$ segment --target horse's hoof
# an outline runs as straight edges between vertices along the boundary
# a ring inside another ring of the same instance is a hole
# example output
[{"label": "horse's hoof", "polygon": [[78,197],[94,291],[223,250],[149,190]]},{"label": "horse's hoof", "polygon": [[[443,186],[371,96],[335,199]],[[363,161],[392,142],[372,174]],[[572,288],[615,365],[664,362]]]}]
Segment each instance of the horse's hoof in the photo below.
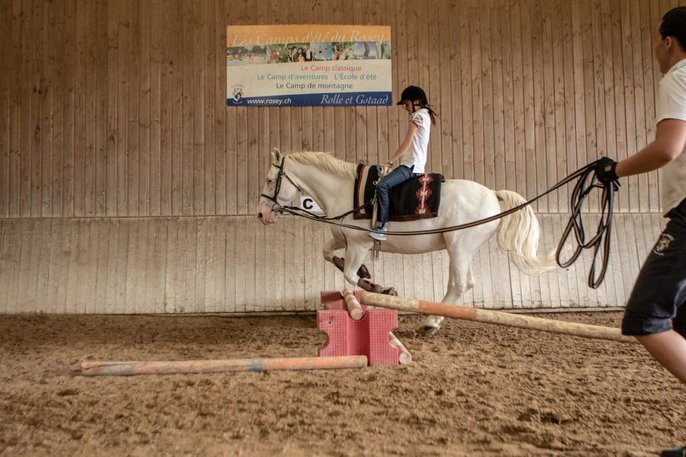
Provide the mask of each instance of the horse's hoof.
[{"label": "horse's hoof", "polygon": [[422,327],[422,333],[426,336],[432,336],[440,330],[440,327],[427,326],[423,326],[425,327]]},{"label": "horse's hoof", "polygon": [[370,291],[374,293],[382,294],[383,292],[383,288],[382,286],[374,283]]},{"label": "horse's hoof", "polygon": [[424,328],[430,328],[437,329],[431,333],[435,333],[438,329],[440,329],[444,319],[442,316],[438,316],[430,315],[432,316],[427,316],[425,320],[424,318],[423,324]]},{"label": "horse's hoof", "polygon": [[383,288],[381,285],[373,283],[369,280],[360,278],[358,281],[358,286],[367,291],[375,293],[381,293],[383,292]]},{"label": "horse's hoof", "polygon": [[394,296],[398,296],[398,294],[395,288],[394,287],[390,287],[388,288],[383,290],[383,294]]},{"label": "horse's hoof", "polygon": [[344,270],[344,259],[336,256],[334,256],[332,260],[332,262],[339,270],[343,272]]}]

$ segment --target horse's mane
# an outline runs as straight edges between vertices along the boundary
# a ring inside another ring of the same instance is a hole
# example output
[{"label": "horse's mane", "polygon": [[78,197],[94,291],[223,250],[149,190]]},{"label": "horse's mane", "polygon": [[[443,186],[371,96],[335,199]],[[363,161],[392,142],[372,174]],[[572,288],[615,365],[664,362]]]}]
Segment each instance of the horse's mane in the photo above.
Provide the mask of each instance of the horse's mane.
[{"label": "horse's mane", "polygon": [[330,172],[345,177],[355,178],[356,165],[336,158],[330,154],[323,152],[292,152],[287,155],[288,158],[304,165],[313,165],[325,171]]}]

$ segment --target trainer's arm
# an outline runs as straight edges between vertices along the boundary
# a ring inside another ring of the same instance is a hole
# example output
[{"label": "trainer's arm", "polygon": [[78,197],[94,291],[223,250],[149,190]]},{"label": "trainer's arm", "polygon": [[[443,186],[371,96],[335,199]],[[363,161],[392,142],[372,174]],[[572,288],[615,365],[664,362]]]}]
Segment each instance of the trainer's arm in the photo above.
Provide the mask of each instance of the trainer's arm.
[{"label": "trainer's arm", "polygon": [[683,152],[686,145],[686,121],[674,119],[665,119],[658,123],[656,130],[655,140],[649,144],[643,149],[618,163],[615,170],[616,174],[620,177],[628,176],[651,171],[658,169],[675,159]]}]

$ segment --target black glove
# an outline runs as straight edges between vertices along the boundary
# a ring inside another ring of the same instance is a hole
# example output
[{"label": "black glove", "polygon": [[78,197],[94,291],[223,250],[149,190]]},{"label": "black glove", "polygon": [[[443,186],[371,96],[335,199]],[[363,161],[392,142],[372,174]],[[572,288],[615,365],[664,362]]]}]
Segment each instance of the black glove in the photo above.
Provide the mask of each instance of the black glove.
[{"label": "black glove", "polygon": [[615,170],[617,165],[617,162],[607,157],[601,157],[595,164],[595,175],[600,183],[605,184],[616,182],[619,180]]}]

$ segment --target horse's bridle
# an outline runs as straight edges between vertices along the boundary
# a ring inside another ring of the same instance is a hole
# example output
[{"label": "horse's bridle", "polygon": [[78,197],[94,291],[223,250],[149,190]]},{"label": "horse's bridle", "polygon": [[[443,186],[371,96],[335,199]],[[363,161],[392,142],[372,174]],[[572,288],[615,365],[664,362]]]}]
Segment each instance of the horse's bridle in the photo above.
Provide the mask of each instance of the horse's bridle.
[{"label": "horse's bridle", "polygon": [[273,210],[277,209],[276,206],[282,207],[277,200],[280,190],[283,177],[285,177],[298,191],[302,193],[302,189],[287,175],[284,169],[285,165],[285,161],[286,155],[281,160],[281,164],[271,164],[279,170],[277,175],[274,194],[273,197],[263,193],[260,196],[265,198],[273,202],[272,209]]}]

